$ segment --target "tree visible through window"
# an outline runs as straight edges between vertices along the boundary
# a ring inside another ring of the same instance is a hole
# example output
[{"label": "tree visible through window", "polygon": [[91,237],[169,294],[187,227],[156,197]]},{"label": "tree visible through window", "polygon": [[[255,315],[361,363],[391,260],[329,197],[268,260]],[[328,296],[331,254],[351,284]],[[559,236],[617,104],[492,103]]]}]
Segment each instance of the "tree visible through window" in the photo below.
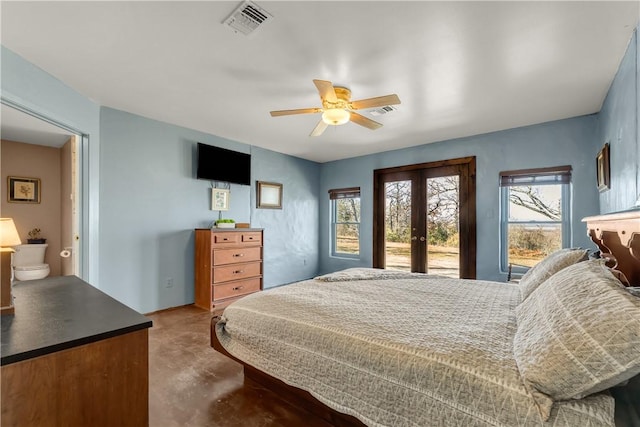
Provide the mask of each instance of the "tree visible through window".
[{"label": "tree visible through window", "polygon": [[[427,270],[436,274],[459,278],[459,228],[460,206],[459,195],[460,191],[459,184],[460,180],[458,175],[430,177],[426,179],[426,207],[424,220],[426,228],[427,250],[426,256]],[[418,233],[412,230],[412,195],[413,189],[411,180],[385,181],[385,268],[409,271],[412,269],[412,236],[418,239]]]},{"label": "tree visible through window", "polygon": [[360,188],[353,188],[329,190],[331,202],[332,218],[332,255],[354,257],[359,256],[360,239],[359,238],[360,216]]},{"label": "tree visible through window", "polygon": [[[406,251],[410,256],[411,206],[411,181],[406,180],[404,181],[394,181],[385,183],[385,226],[386,230],[385,239],[388,242],[402,243],[406,245]],[[405,267],[410,268],[410,264]]]},{"label": "tree visible through window", "polygon": [[511,264],[514,272],[522,272],[534,265],[550,253],[561,248],[570,241],[569,206],[569,189],[571,173],[571,166],[562,167],[502,172],[500,176],[501,193],[502,268],[505,272]]},{"label": "tree visible through window", "polygon": [[455,175],[427,179],[427,218],[428,238],[429,244],[434,245],[457,248],[459,238],[458,234],[459,218],[459,176]]}]

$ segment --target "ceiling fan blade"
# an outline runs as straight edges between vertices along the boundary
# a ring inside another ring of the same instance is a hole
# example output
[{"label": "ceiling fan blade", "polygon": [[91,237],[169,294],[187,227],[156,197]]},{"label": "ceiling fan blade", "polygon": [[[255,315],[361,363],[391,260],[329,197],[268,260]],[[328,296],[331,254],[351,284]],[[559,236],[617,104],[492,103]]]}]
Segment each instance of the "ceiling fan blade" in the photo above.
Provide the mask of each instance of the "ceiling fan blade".
[{"label": "ceiling fan blade", "polygon": [[320,95],[321,99],[326,100],[333,103],[337,102],[337,98],[334,87],[330,81],[318,80],[313,79],[313,81],[317,88]]},{"label": "ceiling fan blade", "polygon": [[350,116],[350,120],[355,123],[368,128],[372,130],[375,130],[383,126],[381,123],[377,122],[355,112],[351,112]]},{"label": "ceiling fan blade", "polygon": [[285,110],[271,111],[270,114],[273,117],[288,115],[303,114],[313,113],[317,113],[322,112],[322,108],[307,108],[303,109]]},{"label": "ceiling fan blade", "polygon": [[325,130],[328,126],[323,120],[320,120],[319,122],[310,134],[309,136],[320,136]]},{"label": "ceiling fan blade", "polygon": [[353,101],[351,104],[354,110],[371,108],[384,106],[389,105],[396,105],[402,103],[396,94],[392,94],[384,96],[365,99]]}]

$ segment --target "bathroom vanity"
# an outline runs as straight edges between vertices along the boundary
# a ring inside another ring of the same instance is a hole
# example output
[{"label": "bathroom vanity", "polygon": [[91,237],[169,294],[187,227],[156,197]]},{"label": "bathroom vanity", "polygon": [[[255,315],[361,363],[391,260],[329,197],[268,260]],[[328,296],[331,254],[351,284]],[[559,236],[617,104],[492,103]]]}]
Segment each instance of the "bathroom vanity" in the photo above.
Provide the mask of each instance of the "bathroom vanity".
[{"label": "bathroom vanity", "polygon": [[64,276],[16,283],[13,289],[15,314],[1,317],[1,411],[0,424],[4,426],[41,426],[48,425],[85,426],[148,425],[148,328],[153,325],[149,319],[74,276]]}]

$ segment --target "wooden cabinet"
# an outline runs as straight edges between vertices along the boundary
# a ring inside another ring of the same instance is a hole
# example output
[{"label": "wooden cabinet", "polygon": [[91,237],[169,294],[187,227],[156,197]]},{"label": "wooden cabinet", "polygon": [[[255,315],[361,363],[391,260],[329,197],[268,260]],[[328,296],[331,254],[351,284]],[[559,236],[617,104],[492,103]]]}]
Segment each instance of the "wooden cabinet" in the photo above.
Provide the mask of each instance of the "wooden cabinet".
[{"label": "wooden cabinet", "polygon": [[75,276],[57,276],[38,280],[25,281],[14,287],[15,303],[15,315],[1,316],[0,377],[0,425],[5,426],[82,426],[101,427],[124,426],[149,426],[149,404],[148,328],[152,326],[152,321],[112,298]]},{"label": "wooden cabinet", "polygon": [[259,229],[195,229],[195,305],[210,311],[223,307],[243,296],[262,290],[263,231]]},{"label": "wooden cabinet", "polygon": [[148,330],[144,329],[10,364],[0,367],[2,400],[1,422],[3,426],[92,426],[96,427],[125,426],[148,426],[148,394]]}]

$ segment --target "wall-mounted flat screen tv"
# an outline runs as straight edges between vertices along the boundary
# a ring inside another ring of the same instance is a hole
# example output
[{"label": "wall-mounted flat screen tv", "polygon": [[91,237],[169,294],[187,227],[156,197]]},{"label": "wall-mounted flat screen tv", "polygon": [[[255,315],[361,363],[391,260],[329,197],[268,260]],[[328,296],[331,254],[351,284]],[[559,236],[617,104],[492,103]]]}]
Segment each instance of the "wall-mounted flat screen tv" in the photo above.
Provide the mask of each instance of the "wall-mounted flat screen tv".
[{"label": "wall-mounted flat screen tv", "polygon": [[209,145],[198,143],[197,148],[197,171],[196,175],[198,179],[235,183],[245,185],[250,185],[251,179],[251,155],[235,151]]}]

